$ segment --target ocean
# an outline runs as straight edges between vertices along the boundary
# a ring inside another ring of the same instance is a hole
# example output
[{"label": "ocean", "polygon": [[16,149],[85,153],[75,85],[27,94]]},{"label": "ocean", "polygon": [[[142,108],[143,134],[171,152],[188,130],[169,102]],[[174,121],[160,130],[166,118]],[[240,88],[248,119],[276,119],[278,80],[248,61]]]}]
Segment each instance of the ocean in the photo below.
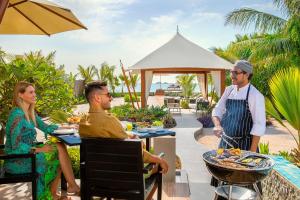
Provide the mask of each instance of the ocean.
[{"label": "ocean", "polygon": [[[151,87],[150,92],[154,92],[158,89],[164,89],[164,90],[168,88],[171,84],[175,84],[173,83],[152,83]],[[141,84],[137,84],[136,88],[135,86],[135,91],[138,92],[142,91],[141,90]],[[119,86],[115,89],[115,92],[119,92],[118,93],[122,91],[122,87],[121,85]],[[194,92],[200,92],[199,85],[197,84],[194,90]],[[128,92],[126,85],[123,86],[123,91],[126,92]],[[208,89],[209,92],[211,90],[209,86]]]}]

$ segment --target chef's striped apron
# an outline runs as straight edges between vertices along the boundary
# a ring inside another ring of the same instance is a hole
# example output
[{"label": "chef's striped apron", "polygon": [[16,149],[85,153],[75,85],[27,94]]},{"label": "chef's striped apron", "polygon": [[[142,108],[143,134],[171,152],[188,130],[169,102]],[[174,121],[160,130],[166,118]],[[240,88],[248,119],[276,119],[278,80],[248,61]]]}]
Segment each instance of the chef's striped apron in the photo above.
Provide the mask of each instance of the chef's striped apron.
[{"label": "chef's striped apron", "polygon": [[232,148],[228,143],[234,146],[234,148],[239,148],[242,150],[250,150],[252,140],[252,136],[250,134],[253,124],[251,113],[249,109],[248,98],[251,84],[250,83],[247,91],[246,100],[236,99],[226,99],[226,111],[221,121],[222,126],[225,134],[230,137],[222,137],[221,142],[220,140],[219,148],[227,149]]},{"label": "chef's striped apron", "polygon": [[[234,99],[226,99],[226,111],[221,121],[222,126],[225,134],[230,137],[223,137],[220,142],[219,148],[229,149],[233,147],[227,144],[229,143],[235,147],[233,148],[239,148],[242,150],[250,150],[252,140],[252,136],[250,134],[253,124],[253,122],[250,110],[249,111],[248,99],[250,88],[250,83],[247,91],[246,100]],[[211,184],[213,186],[218,186],[218,180],[212,177]],[[230,95],[233,90],[231,90],[228,96]]]}]

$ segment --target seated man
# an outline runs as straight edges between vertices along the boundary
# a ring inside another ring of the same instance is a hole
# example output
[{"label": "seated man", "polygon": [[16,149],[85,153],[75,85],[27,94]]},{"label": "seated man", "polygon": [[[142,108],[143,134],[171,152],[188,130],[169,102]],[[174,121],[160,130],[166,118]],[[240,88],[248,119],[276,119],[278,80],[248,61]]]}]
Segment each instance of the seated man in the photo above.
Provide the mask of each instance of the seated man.
[{"label": "seated man", "polygon": [[[108,110],[111,108],[110,102],[112,101],[112,97],[109,92],[107,86],[105,82],[98,81],[94,81],[86,85],[85,90],[85,96],[90,105],[89,112],[87,116],[82,118],[79,127],[79,133],[81,137],[90,137],[113,138],[118,138],[122,139],[131,138],[135,137],[126,133],[122,126],[120,122],[117,118],[106,112]],[[155,155],[151,154],[145,150],[143,150],[143,159],[145,163],[156,163],[160,165],[162,169],[162,173],[166,173],[168,170],[168,166],[167,162],[163,159]]]}]

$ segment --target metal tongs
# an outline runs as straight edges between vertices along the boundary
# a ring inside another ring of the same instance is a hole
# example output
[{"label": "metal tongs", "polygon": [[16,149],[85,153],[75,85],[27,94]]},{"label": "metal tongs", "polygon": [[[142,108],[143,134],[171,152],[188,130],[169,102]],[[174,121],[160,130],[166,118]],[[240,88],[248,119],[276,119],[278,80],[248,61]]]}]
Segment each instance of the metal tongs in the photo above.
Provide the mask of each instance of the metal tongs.
[{"label": "metal tongs", "polygon": [[233,144],[227,140],[233,141],[237,146],[238,144],[239,143],[235,141],[235,139],[229,136],[223,131],[222,132],[221,139],[224,139],[222,140],[232,148],[235,148]]}]

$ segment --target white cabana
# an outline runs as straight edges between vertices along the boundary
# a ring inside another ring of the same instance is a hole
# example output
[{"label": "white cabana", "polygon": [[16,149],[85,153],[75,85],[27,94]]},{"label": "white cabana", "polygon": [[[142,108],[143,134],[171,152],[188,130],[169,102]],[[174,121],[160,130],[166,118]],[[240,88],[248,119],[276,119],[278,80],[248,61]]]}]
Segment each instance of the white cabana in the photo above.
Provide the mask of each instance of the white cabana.
[{"label": "white cabana", "polygon": [[133,71],[133,73],[141,73],[141,92],[142,106],[143,108],[146,104],[152,81],[153,74],[161,73],[176,74],[184,73],[197,74],[197,79],[200,85],[201,91],[204,96],[207,97],[207,74],[211,72],[216,91],[220,96],[225,88],[225,70],[231,68],[232,64],[209,51],[190,41],[177,32],[175,36],[170,41],[151,53],[128,69]]}]

